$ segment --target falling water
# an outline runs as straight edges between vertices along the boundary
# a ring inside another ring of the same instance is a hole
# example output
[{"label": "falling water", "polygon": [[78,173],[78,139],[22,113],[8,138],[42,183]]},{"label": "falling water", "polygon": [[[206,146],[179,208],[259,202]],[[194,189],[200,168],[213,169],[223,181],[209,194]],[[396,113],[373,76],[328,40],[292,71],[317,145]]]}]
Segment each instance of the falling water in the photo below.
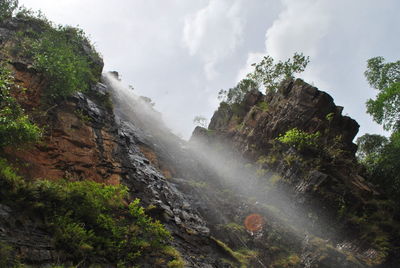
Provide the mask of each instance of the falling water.
[{"label": "falling water", "polygon": [[[233,193],[239,204],[244,203],[260,213],[267,219],[267,225],[271,217],[278,223],[279,227],[290,231],[293,236],[300,240],[307,241],[311,236],[334,237],[335,232],[327,234],[325,221],[320,216],[318,225],[310,220],[310,213],[309,208],[302,208],[293,203],[293,194],[274,186],[274,183],[269,183],[271,176],[280,176],[271,171],[260,177],[255,166],[250,166],[248,162],[231,148],[225,147],[212,148],[203,141],[188,142],[184,141],[172,133],[163,122],[161,114],[154,110],[152,106],[147,100],[135,95],[134,91],[122,85],[120,81],[110,74],[106,74],[104,79],[110,86],[115,107],[114,111],[118,120],[129,122],[131,127],[143,142],[152,145],[154,151],[168,159],[170,164],[177,166],[179,176],[184,180],[190,178],[200,182],[204,181],[213,185],[214,191],[218,188],[228,189]],[[222,219],[215,219],[215,222],[229,222],[222,210],[221,213],[214,214]],[[238,213],[241,208],[237,207]],[[246,248],[245,242],[241,241]]]}]

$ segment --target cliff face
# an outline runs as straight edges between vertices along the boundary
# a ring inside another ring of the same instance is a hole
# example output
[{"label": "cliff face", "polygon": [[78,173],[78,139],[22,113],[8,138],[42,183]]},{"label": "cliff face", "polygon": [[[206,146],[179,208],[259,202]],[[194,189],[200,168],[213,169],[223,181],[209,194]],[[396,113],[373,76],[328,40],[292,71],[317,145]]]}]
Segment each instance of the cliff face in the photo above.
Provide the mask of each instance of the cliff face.
[{"label": "cliff face", "polygon": [[[32,67],[32,60],[8,53],[10,48],[17,46],[15,38],[16,32],[28,29],[41,31],[40,25],[30,24],[16,19],[2,24],[0,28],[1,59],[12,71],[16,83],[22,85],[26,90],[22,91],[17,88],[13,90],[12,94],[34,122],[44,129],[42,140],[37,144],[17,149],[7,148],[1,153],[26,181],[35,181],[43,179],[56,181],[62,179],[70,181],[93,181],[109,185],[124,185],[128,187],[130,198],[140,198],[142,205],[148,208],[146,212],[154,218],[162,221],[175,239],[171,244],[178,252],[154,253],[143,256],[136,263],[145,267],[163,267],[182,264],[173,262],[168,264],[170,258],[182,254],[186,263],[193,264],[197,267],[220,267],[221,260],[226,254],[209,236],[209,230],[204,220],[190,205],[185,196],[165,179],[157,164],[153,162],[156,157],[145,143],[139,142],[141,133],[134,122],[127,122],[115,117],[110,94],[112,90],[106,80],[95,84],[85,93],[78,93],[48,105],[43,104],[44,93],[49,83],[42,74]],[[55,245],[55,237],[50,231],[44,215],[33,214],[31,210],[22,210],[0,197],[0,247],[6,264],[9,257],[5,252],[17,257],[21,263],[38,266],[63,263],[67,265],[72,264],[75,258]],[[93,61],[92,69],[101,70],[103,66],[102,61]],[[110,263],[106,260],[99,260],[106,267],[116,267],[117,263]],[[82,52],[91,55],[90,47],[83,44]]]},{"label": "cliff face", "polygon": [[[331,96],[304,82],[300,79],[287,82],[280,87],[277,93],[269,92],[266,96],[256,90],[247,95],[243,101],[242,106],[242,110],[239,114],[235,113],[226,106],[221,106],[211,119],[209,129],[224,132],[229,132],[235,135],[234,140],[239,144],[242,136],[246,143],[250,143],[258,145],[258,150],[269,149],[268,141],[272,140],[289,130],[295,127],[310,133],[320,132],[324,134],[324,140],[325,144],[332,143],[335,137],[340,136],[342,145],[351,153],[356,152],[356,147],[352,142],[358,131],[359,126],[357,122],[347,116],[341,115],[343,108],[335,105]],[[240,125],[240,129],[233,129],[229,127],[231,125]],[[246,149],[244,145],[239,148],[246,154]]]},{"label": "cliff face", "polygon": [[[246,95],[242,103],[235,106],[222,103],[212,118],[209,129],[196,128],[190,143],[175,136],[162,122],[160,115],[146,102],[120,86],[117,73],[104,76],[88,90],[57,101],[51,105],[43,105],[42,100],[49,82],[32,65],[31,59],[8,53],[15,44],[15,32],[28,28],[34,31],[43,31],[41,24],[31,24],[23,20],[12,20],[0,26],[0,41],[1,60],[7,63],[18,83],[26,87],[26,91],[13,90],[13,94],[32,119],[45,129],[40,143],[16,150],[7,147],[2,154],[26,181],[48,180],[94,181],[110,185],[126,185],[131,198],[140,198],[147,214],[163,223],[175,239],[168,243],[179,251],[183,259],[182,263],[170,262],[166,253],[153,252],[142,256],[136,263],[145,267],[335,267],[397,267],[396,243],[398,234],[390,221],[380,224],[379,217],[390,218],[390,210],[384,198],[360,176],[354,153],[356,148],[352,141],[358,130],[358,124],[349,117],[341,115],[342,108],[335,105],[331,96],[299,80],[287,82],[275,93],[262,94],[255,90]],[[41,266],[52,264],[77,264],[76,260],[58,248],[44,216],[16,207],[0,197],[0,250],[3,242],[11,246],[22,263]],[[300,148],[295,145],[278,142],[276,138],[295,128],[310,134],[319,133],[315,146]],[[91,58],[92,67],[99,76],[103,65],[97,58]],[[84,43],[79,51],[91,57],[90,45]],[[101,259],[99,264],[105,267],[116,267],[118,263],[111,263],[106,259]]]},{"label": "cliff face", "polygon": [[[384,265],[381,267],[396,267],[390,260],[397,254],[395,221],[389,225],[393,226],[386,230],[385,223],[373,218],[381,212],[391,219],[390,212],[384,204],[390,203],[371,185],[360,175],[360,169],[355,158],[356,145],[351,143],[358,131],[359,126],[355,120],[341,114],[343,108],[335,105],[331,96],[298,79],[284,83],[277,92],[270,92],[264,95],[256,90],[249,92],[238,106],[222,103],[212,118],[208,130],[198,127],[194,131],[191,141],[195,143],[206,144],[214,148],[221,144],[231,148],[249,162],[257,165],[265,183],[272,183],[274,189],[283,189],[288,196],[292,205],[309,219],[303,224],[322,227],[310,231],[316,235],[327,240],[335,246],[356,257],[366,265]],[[309,134],[318,133],[314,146],[299,147],[299,144],[278,142],[278,139],[293,128]],[[318,256],[323,259],[316,245],[311,252],[302,255],[302,263],[309,267],[355,267],[355,264],[337,263],[331,259],[325,263],[314,260]],[[266,190],[265,195],[271,194],[272,190]]]}]

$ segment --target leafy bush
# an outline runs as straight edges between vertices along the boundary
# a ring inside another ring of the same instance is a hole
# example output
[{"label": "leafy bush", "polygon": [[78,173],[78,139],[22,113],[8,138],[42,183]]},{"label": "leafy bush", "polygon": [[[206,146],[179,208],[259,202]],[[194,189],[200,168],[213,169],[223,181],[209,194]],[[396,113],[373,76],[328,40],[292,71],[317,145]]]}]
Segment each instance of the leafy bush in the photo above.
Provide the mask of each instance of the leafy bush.
[{"label": "leafy bush", "polygon": [[16,45],[9,49],[13,56],[26,58],[27,60],[32,61],[35,68],[42,73],[47,82],[47,89],[45,93],[46,100],[53,100],[69,96],[78,91],[84,91],[90,88],[91,83],[97,82],[101,74],[103,65],[102,60],[85,34],[82,30],[74,27],[66,26],[55,26],[40,12],[34,12],[21,7],[15,17],[22,19],[26,24],[14,36],[13,41]]},{"label": "leafy bush", "polygon": [[34,67],[39,71],[43,73],[48,83],[48,87],[46,93],[47,97],[51,99],[56,99],[60,97],[67,97],[78,91],[86,91],[90,86],[90,82],[94,80],[90,65],[88,58],[79,51],[79,45],[85,38],[82,31],[70,28],[59,27],[58,29],[50,29],[42,34],[41,38],[36,41],[32,46],[34,57]]},{"label": "leafy bush", "polygon": [[283,136],[282,134],[276,139],[279,141],[285,144],[287,144],[294,147],[298,149],[311,148],[316,148],[317,146],[317,141],[320,136],[320,132],[312,133],[308,133],[304,131],[300,130],[296,128],[295,128],[288,130]]},{"label": "leafy bush", "polygon": [[16,9],[18,6],[18,0],[2,0],[0,3],[0,22],[2,22],[4,20],[12,17],[13,13]]},{"label": "leafy bush", "polygon": [[83,260],[87,263],[94,263],[100,258],[115,263],[125,264],[133,262],[144,253],[162,249],[171,236],[161,223],[153,220],[145,214],[144,209],[139,204],[139,199],[135,199],[132,203],[126,206],[127,188],[123,186],[111,186],[89,181],[79,181],[73,182],[64,180],[56,181],[41,180],[33,182],[27,182],[17,175],[4,159],[0,159],[0,201],[23,211],[30,211],[37,215],[41,215],[46,222],[49,231],[53,234],[55,246],[66,253],[77,262]]},{"label": "leafy bush", "polygon": [[41,131],[38,126],[32,123],[19,105],[16,100],[11,94],[11,90],[14,88],[21,90],[23,90],[14,83],[14,79],[6,68],[0,65],[0,149],[6,146],[19,146],[28,143],[38,141],[41,135]]}]

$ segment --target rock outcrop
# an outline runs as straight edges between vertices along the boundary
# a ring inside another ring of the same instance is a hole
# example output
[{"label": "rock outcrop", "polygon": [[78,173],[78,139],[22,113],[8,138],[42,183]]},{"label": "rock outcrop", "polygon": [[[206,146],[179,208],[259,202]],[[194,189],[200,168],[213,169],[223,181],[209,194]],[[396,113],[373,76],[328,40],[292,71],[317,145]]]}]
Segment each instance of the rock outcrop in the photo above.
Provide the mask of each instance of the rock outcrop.
[{"label": "rock outcrop", "polygon": [[[208,129],[197,127],[190,142],[185,142],[173,134],[162,122],[161,117],[144,98],[136,97],[118,87],[118,72],[104,76],[87,91],[73,95],[44,108],[41,101],[47,82],[33,67],[30,60],[8,52],[15,44],[13,37],[18,30],[29,28],[33,31],[43,31],[42,23],[31,24],[21,18],[0,23],[0,59],[7,62],[19,84],[27,89],[26,93],[12,92],[19,103],[34,120],[46,130],[40,144],[18,150],[7,149],[1,157],[6,157],[26,180],[57,179],[64,178],[73,181],[90,180],[110,185],[122,184],[128,187],[130,196],[140,199],[150,216],[161,221],[175,238],[171,243],[181,254],[187,267],[298,267],[313,268],[336,267],[399,267],[394,242],[398,237],[393,226],[381,224],[375,215],[385,216],[389,214],[384,197],[359,174],[359,168],[354,155],[356,147],[352,142],[360,126],[352,119],[342,115],[342,107],[336,106],[329,95],[300,80],[286,82],[277,91],[264,95],[256,90],[250,91],[242,102],[234,105],[222,103],[214,115]],[[54,246],[54,238],[47,229],[43,218],[3,203],[0,197],[0,250],[3,242],[12,246],[23,263],[40,266],[71,262]],[[317,147],[302,148],[278,142],[276,138],[295,128],[307,133],[319,133]],[[92,55],[89,44],[83,43],[79,52],[89,54],[95,74],[99,76],[104,63]],[[138,264],[144,267],[167,267],[166,263],[151,255],[142,257]],[[116,267],[116,264],[103,263],[103,267]],[[251,223],[251,217],[260,221]]]},{"label": "rock outcrop", "polygon": [[[355,263],[343,261],[335,262],[342,253],[357,258],[359,265],[384,264],[384,267],[396,267],[386,258],[388,254],[396,254],[396,250],[392,250],[375,241],[375,237],[381,235],[387,243],[395,243],[389,238],[394,234],[382,226],[379,221],[368,221],[370,215],[385,210],[384,206],[377,205],[384,197],[359,174],[360,169],[355,158],[356,145],[352,142],[360,126],[350,117],[341,115],[343,108],[334,104],[332,97],[299,79],[283,83],[277,92],[270,92],[264,95],[256,90],[250,91],[240,104],[230,105],[223,102],[212,118],[208,130],[198,127],[193,133],[191,140],[215,148],[220,144],[232,148],[249,163],[257,163],[258,169],[266,181],[274,184],[274,188],[282,190],[289,198],[291,204],[307,218],[302,224],[318,226],[318,228],[309,228],[311,233],[329,242],[328,247],[339,249],[341,253],[327,254],[321,243],[308,243],[301,256],[301,263],[307,267],[357,267]],[[300,149],[277,141],[277,138],[294,128],[309,134],[320,133],[316,147]],[[368,233],[372,225],[377,230]],[[265,191],[265,195],[270,195],[273,191]],[[318,257],[325,261],[317,261]],[[359,222],[363,217],[365,222]],[[308,242],[313,241],[307,237]]]}]

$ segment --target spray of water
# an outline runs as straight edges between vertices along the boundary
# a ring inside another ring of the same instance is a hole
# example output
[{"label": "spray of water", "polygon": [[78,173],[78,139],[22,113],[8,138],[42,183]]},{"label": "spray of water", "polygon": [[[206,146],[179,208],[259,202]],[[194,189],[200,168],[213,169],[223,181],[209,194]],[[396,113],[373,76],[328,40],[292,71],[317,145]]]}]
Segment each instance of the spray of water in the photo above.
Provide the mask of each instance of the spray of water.
[{"label": "spray of water", "polygon": [[[236,198],[244,200],[264,215],[267,219],[272,217],[299,239],[315,234],[319,236],[326,234],[325,221],[320,217],[317,224],[310,219],[310,210],[293,204],[292,194],[276,186],[271,178],[275,176],[279,179],[279,175],[271,171],[260,175],[257,165],[252,165],[231,147],[220,144],[216,146],[211,146],[204,140],[198,139],[189,143],[176,136],[164,125],[161,116],[146,99],[136,96],[133,90],[125,87],[113,75],[107,74],[105,80],[111,90],[117,118],[130,123],[141,140],[147,144],[152,144],[153,148],[161,154],[167,155],[174,165],[178,165],[180,172],[179,176],[190,178],[194,178],[198,181],[202,180],[213,183],[217,187],[229,188],[235,194]],[[221,222],[225,222],[224,213],[220,213]],[[330,237],[336,235],[331,232]]]}]

